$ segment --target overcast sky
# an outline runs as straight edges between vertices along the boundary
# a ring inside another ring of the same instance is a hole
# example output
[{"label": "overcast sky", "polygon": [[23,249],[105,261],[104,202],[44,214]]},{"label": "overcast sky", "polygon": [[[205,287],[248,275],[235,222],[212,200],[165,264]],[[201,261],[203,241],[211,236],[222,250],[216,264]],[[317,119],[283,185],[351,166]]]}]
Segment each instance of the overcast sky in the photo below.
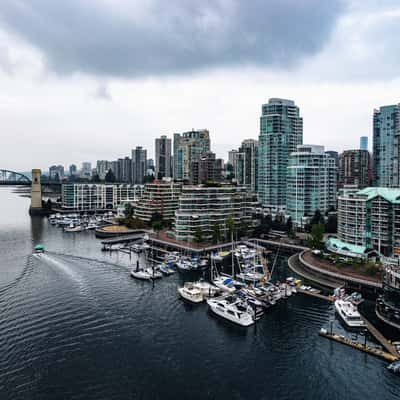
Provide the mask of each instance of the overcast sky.
[{"label": "overcast sky", "polygon": [[400,0],[394,0],[205,0],[199,1],[177,0],[0,0],[0,168],[25,171],[37,166],[46,170],[49,165],[77,163],[122,157],[130,154],[131,148],[140,145],[148,149],[149,156],[153,157],[155,137],[200,128],[210,129],[212,149],[221,157],[227,159],[227,151],[238,147],[244,138],[258,138],[261,105],[271,97],[294,99],[304,119],[304,143],[324,144],[327,150],[358,148],[360,136],[367,135],[372,143],[372,111],[382,105],[400,103]]}]

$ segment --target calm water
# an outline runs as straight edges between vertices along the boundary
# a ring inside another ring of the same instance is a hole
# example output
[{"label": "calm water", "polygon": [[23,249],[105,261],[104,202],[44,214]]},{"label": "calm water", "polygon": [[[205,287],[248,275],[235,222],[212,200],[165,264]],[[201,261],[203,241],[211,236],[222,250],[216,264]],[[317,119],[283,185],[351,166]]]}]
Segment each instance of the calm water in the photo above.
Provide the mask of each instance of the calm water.
[{"label": "calm water", "polygon": [[[327,323],[332,314],[332,307],[323,301],[297,296],[271,310],[255,327],[248,329],[233,326],[210,315],[205,304],[192,307],[178,299],[176,289],[183,279],[182,274],[158,280],[153,288],[148,282],[138,282],[129,277],[129,258],[101,254],[99,243],[92,233],[65,234],[59,229],[48,224],[46,219],[30,218],[28,214],[28,199],[17,196],[8,188],[0,187],[0,399],[270,399],[400,399],[400,379],[386,371],[384,362],[318,336],[318,329]],[[51,252],[39,257],[31,255],[33,245],[40,242]]]}]

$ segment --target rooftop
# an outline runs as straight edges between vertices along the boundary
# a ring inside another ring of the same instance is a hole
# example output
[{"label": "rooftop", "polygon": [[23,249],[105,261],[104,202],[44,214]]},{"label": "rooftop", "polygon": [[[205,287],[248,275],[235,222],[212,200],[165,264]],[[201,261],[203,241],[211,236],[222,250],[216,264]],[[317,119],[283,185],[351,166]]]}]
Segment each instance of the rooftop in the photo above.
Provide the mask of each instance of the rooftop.
[{"label": "rooftop", "polygon": [[357,196],[365,196],[366,200],[370,200],[374,198],[375,197],[379,196],[392,203],[395,203],[400,204],[400,188],[393,188],[373,187],[368,187],[357,192]]}]

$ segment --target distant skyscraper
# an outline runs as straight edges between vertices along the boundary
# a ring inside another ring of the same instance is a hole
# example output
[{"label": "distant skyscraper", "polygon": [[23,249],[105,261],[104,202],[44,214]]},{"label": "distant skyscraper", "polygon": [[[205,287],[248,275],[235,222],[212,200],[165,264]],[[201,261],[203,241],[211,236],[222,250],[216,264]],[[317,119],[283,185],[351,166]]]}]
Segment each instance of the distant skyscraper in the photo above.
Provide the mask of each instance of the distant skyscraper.
[{"label": "distant skyscraper", "polygon": [[189,180],[191,184],[198,184],[208,182],[206,181],[218,182],[222,180],[223,160],[221,159],[217,159],[215,153],[210,151],[205,153],[200,156],[200,160],[191,162],[191,166],[189,176]]},{"label": "distant skyscraper", "polygon": [[155,175],[156,179],[160,179],[164,177],[172,177],[172,168],[171,147],[172,141],[164,135],[159,138],[155,138]]},{"label": "distant skyscraper", "polygon": [[147,151],[140,146],[138,146],[132,150],[132,181],[136,184],[140,184],[144,183],[145,178],[147,171]]},{"label": "distant skyscraper", "polygon": [[82,162],[81,175],[82,178],[85,178],[90,179],[92,174],[92,170],[91,163],[89,162]]},{"label": "distant skyscraper", "polygon": [[96,170],[97,174],[101,180],[105,180],[104,179],[107,173],[111,166],[111,164],[109,161],[105,160],[97,160],[96,166]]},{"label": "distant skyscraper", "polygon": [[77,175],[77,166],[75,164],[71,164],[69,167],[69,174],[70,176],[74,176]]},{"label": "distant skyscraper", "polygon": [[400,187],[400,168],[399,163],[400,141],[400,104],[396,105],[383,106],[378,110],[374,110],[373,119],[373,168],[374,186],[381,187]]},{"label": "distant skyscraper", "polygon": [[176,133],[174,135],[174,178],[178,180],[190,180],[190,174],[192,163],[200,161],[201,155],[210,151],[210,140],[209,131],[204,129],[205,130],[193,130],[182,134]]},{"label": "distant skyscraper", "polygon": [[284,210],[286,203],[286,180],[289,155],[297,149],[297,145],[302,144],[303,138],[303,121],[299,114],[299,109],[292,100],[288,100],[276,98],[271,98],[268,103],[262,105],[262,114],[260,118],[260,130],[258,154],[258,189],[259,199],[264,207],[270,208],[273,211],[280,211]]},{"label": "distant skyscraper", "polygon": [[337,169],[334,159],[324,152],[324,147],[316,145],[299,145],[296,152],[291,153],[287,169],[287,204],[286,211],[291,217],[294,225],[302,228],[309,218],[313,216],[317,209],[322,213],[328,211],[330,207],[336,208],[337,178]]},{"label": "distant skyscraper", "polygon": [[235,152],[234,169],[235,178],[238,184],[247,186],[251,191],[255,192],[257,189],[258,163],[257,159],[258,151],[258,141],[252,139],[248,139],[243,141],[240,148]]},{"label": "distant skyscraper", "polygon": [[368,137],[366,136],[361,136],[360,139],[360,150],[364,150],[368,151]]},{"label": "distant skyscraper", "polygon": [[345,150],[340,156],[339,183],[340,187],[347,185],[356,185],[360,189],[370,186],[371,180],[371,166],[370,155],[367,150]]},{"label": "distant skyscraper", "polygon": [[49,179],[52,180],[56,180],[61,181],[64,177],[64,167],[61,165],[54,165],[49,168]]},{"label": "distant skyscraper", "polygon": [[232,165],[233,167],[236,161],[236,155],[238,151],[235,149],[234,149],[228,152],[228,163]]}]

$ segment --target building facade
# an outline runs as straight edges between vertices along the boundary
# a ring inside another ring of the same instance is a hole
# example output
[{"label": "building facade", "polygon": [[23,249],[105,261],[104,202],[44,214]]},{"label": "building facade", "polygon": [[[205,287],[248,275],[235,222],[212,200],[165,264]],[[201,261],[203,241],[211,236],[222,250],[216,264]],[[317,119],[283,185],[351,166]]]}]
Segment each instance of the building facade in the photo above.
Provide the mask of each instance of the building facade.
[{"label": "building facade", "polygon": [[225,238],[228,232],[227,220],[231,217],[236,227],[242,224],[252,226],[252,214],[256,204],[254,195],[250,194],[246,187],[233,186],[229,185],[213,186],[213,187],[202,185],[198,186],[184,186],[179,201],[179,206],[175,214],[175,221],[174,232],[176,240],[189,241],[193,241],[199,231],[200,231],[204,242],[212,239],[217,229],[221,238]]},{"label": "building facade", "polygon": [[295,152],[299,144],[302,144],[303,138],[303,121],[300,115],[299,109],[292,100],[273,98],[268,103],[262,105],[262,114],[260,118],[260,129],[258,153],[258,191],[259,199],[263,207],[279,212],[285,209],[286,203],[286,181],[288,161],[290,153]]},{"label": "building facade", "polygon": [[294,226],[303,228],[308,221],[314,214],[317,209],[323,214],[330,209],[336,209],[337,171],[335,160],[324,152],[324,147],[316,145],[299,145],[296,152],[290,154],[287,170],[287,195],[286,212],[292,219]]},{"label": "building facade", "polygon": [[245,139],[242,143],[235,155],[234,168],[235,179],[239,185],[243,185],[253,192],[257,192],[258,164],[258,141],[251,139]]},{"label": "building facade", "polygon": [[161,179],[165,177],[172,177],[172,164],[171,143],[172,141],[164,135],[159,138],[155,138],[155,175],[156,179]]},{"label": "building facade", "polygon": [[356,185],[360,189],[370,186],[372,182],[371,159],[369,152],[366,150],[346,150],[340,155],[339,164],[339,186],[342,187],[345,185]]},{"label": "building facade", "polygon": [[149,183],[145,185],[143,193],[140,200],[136,206],[134,212],[135,216],[143,221],[149,223],[154,213],[158,213],[162,215],[164,220],[173,220],[175,216],[175,212],[178,208],[179,200],[182,188],[182,183],[174,183],[172,179],[168,180],[156,181]]},{"label": "building facade", "polygon": [[210,151],[210,136],[208,130],[202,129],[204,130],[194,130],[180,134],[175,132],[174,137],[174,154],[173,158],[174,170],[173,172],[175,180],[184,180],[190,182],[191,178],[191,173],[192,163],[199,162],[202,155]]},{"label": "building facade", "polygon": [[117,184],[62,184],[62,208],[66,210],[77,211],[97,211],[114,209],[124,202],[135,202],[142,196],[143,190],[143,185]]},{"label": "building facade", "polygon": [[49,168],[49,177],[50,181],[61,181],[64,177],[64,167],[61,165],[54,165]]},{"label": "building facade", "polygon": [[145,177],[147,173],[147,151],[140,146],[138,146],[132,150],[131,169],[131,182],[134,184],[143,184],[145,180]]},{"label": "building facade", "polygon": [[400,168],[399,163],[400,141],[400,104],[380,107],[380,110],[374,110],[373,119],[373,168],[374,186],[381,187],[400,187]]},{"label": "building facade", "polygon": [[106,160],[97,160],[96,166],[96,170],[97,174],[101,180],[104,180],[106,175],[108,171],[111,167],[111,162],[110,162]]},{"label": "building facade", "polygon": [[338,196],[338,238],[343,242],[364,247],[368,249],[376,250],[380,254],[387,257],[400,257],[400,189],[394,188],[385,188],[369,187],[359,191],[355,189],[350,190],[346,189]]},{"label": "building facade", "polygon": [[189,176],[189,182],[194,185],[209,182],[222,182],[223,164],[223,159],[217,159],[215,153],[208,151],[210,152],[203,153],[198,161],[192,161]]},{"label": "building facade", "polygon": [[360,150],[364,150],[368,151],[368,137],[366,136],[361,136],[360,139]]}]

